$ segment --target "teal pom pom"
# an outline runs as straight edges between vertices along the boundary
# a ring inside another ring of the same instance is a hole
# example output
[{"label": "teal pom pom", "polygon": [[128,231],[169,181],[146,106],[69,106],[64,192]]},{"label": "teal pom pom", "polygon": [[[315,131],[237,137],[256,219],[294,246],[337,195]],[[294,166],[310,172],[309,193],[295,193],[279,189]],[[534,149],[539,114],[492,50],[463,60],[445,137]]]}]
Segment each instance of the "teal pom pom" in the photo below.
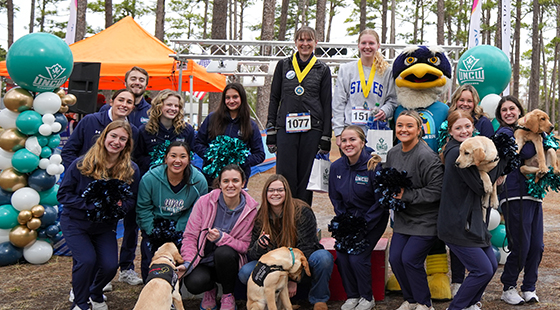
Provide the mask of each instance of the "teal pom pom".
[{"label": "teal pom pom", "polygon": [[171,143],[171,141],[167,140],[165,140],[165,142],[161,144],[155,145],[154,150],[149,153],[150,157],[151,157],[150,164],[150,168],[157,166],[164,163],[165,159],[165,153],[167,149]]},{"label": "teal pom pom", "polygon": [[221,170],[226,166],[230,164],[235,164],[242,165],[246,160],[249,154],[249,150],[243,141],[237,138],[233,138],[225,135],[219,135],[210,144],[205,154],[206,160],[210,163],[203,168],[203,172],[213,178],[217,178]]},{"label": "teal pom pom", "polygon": [[441,153],[450,136],[448,132],[448,122],[446,119],[441,125],[438,134],[437,143],[438,141],[438,153]]},{"label": "teal pom pom", "polygon": [[560,176],[553,173],[553,168],[549,166],[549,171],[537,182],[535,182],[535,174],[531,174],[527,175],[526,186],[527,184],[528,194],[532,196],[539,199],[543,199],[548,191],[553,190],[556,192],[558,192],[560,188]]},{"label": "teal pom pom", "polygon": [[555,136],[553,132],[549,133],[551,134],[544,134],[543,145],[544,143],[544,149],[547,150],[551,148],[555,150],[557,150],[560,148],[559,141]]}]

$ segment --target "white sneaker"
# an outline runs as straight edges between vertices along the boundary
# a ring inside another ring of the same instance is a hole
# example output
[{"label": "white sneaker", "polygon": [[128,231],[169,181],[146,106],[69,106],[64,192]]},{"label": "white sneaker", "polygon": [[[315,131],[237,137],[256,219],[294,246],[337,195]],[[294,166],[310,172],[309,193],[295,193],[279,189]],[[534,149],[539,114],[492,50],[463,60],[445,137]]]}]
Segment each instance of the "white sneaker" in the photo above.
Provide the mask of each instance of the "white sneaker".
[{"label": "white sneaker", "polygon": [[465,310],[480,310],[482,309],[482,305],[481,302],[478,302],[464,309]]},{"label": "white sneaker", "polygon": [[135,271],[130,269],[130,270],[119,271],[119,277],[118,281],[120,282],[124,282],[130,285],[138,285],[143,284],[143,281],[138,275]]},{"label": "white sneaker", "polygon": [[[69,294],[69,301],[72,302],[73,302],[75,297],[74,296],[73,290],[72,288]],[[107,301],[107,299],[106,295],[103,294],[103,300],[106,301]],[[112,287],[111,288],[112,290]]]},{"label": "white sneaker", "polygon": [[100,303],[93,301],[90,300],[91,304],[91,310],[108,310],[108,307],[105,301],[104,301]]},{"label": "white sneaker", "polygon": [[371,300],[372,301],[369,301],[366,299],[362,297],[359,301],[357,306],[353,309],[358,310],[372,310],[375,305],[375,301],[373,297]]},{"label": "white sneaker", "polygon": [[407,301],[404,301],[399,308],[395,309],[398,310],[413,310],[417,307],[417,303],[412,303],[412,304]]},{"label": "white sneaker", "polygon": [[508,290],[504,291],[503,292],[501,296],[501,300],[511,305],[520,305],[524,303],[525,302],[523,298],[519,295],[515,287],[511,286]]},{"label": "white sneaker", "polygon": [[109,282],[103,289],[102,291],[105,292],[109,292],[113,290],[113,287],[111,282]]},{"label": "white sneaker", "polygon": [[451,295],[453,299],[454,298],[461,286],[461,283],[451,283],[450,287],[451,291]]},{"label": "white sneaker", "polygon": [[350,298],[345,301],[345,303],[341,306],[341,310],[351,310],[355,308],[358,304],[360,300],[359,298]]},{"label": "white sneaker", "polygon": [[536,291],[522,291],[522,293],[521,294],[525,302],[530,303],[538,303],[539,301],[539,299],[535,292]]},{"label": "white sneaker", "polygon": [[418,304],[415,309],[416,310],[436,310],[433,307],[433,306],[428,307],[427,305],[419,304]]}]

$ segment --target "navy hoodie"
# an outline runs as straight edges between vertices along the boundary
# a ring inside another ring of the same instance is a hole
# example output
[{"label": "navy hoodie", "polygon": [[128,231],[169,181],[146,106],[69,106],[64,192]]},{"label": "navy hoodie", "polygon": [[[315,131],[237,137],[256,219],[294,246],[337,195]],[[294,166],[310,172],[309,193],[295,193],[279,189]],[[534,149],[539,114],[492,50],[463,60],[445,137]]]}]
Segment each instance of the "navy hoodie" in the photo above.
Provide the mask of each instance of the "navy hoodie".
[{"label": "navy hoodie", "polygon": [[367,170],[367,163],[371,157],[368,152],[363,149],[358,160],[354,165],[350,165],[348,159],[344,154],[331,165],[329,176],[329,196],[334,208],[335,214],[339,215],[345,212],[348,212],[356,216],[363,217],[367,220],[369,230],[373,229],[378,223],[383,218],[387,219],[388,211],[379,205],[379,199],[382,198],[381,194],[375,193],[376,186],[375,179],[375,173],[380,170],[382,165],[378,164],[375,170]]},{"label": "navy hoodie", "polygon": [[[136,104],[133,110],[128,117],[130,123],[138,128],[142,125],[147,123],[149,118],[148,110],[152,107],[150,103],[148,103],[143,97],[137,106]],[[99,112],[103,112],[107,111],[112,107],[108,104],[105,104],[100,108]]]},{"label": "navy hoodie", "polygon": [[140,127],[139,134],[135,148],[135,153],[134,158],[140,169],[141,175],[143,175],[149,170],[152,159],[150,154],[157,145],[163,144],[167,139],[171,142],[178,141],[183,141],[187,143],[192,151],[193,150],[194,142],[194,130],[191,125],[187,124],[185,128],[178,134],[176,133],[174,128],[166,129],[160,122],[158,132],[154,135],[148,132],[145,124]]},{"label": "navy hoodie", "polygon": [[[99,112],[87,115],[80,121],[64,146],[61,153],[65,169],[67,170],[72,162],[78,157],[84,155],[95,143],[98,137],[108,124],[109,124],[113,121],[109,117],[109,111],[104,112]],[[137,142],[138,132],[138,128],[131,124],[132,134],[132,139]]]},{"label": "navy hoodie", "polygon": [[[257,124],[251,120],[253,135],[249,141],[243,141],[250,151],[249,155],[244,164],[240,166],[245,172],[247,178],[250,176],[251,168],[263,162],[265,158],[264,150],[261,135]],[[203,166],[208,165],[208,162],[204,156],[208,148],[211,141],[208,135],[208,128],[211,118],[216,114],[212,111],[207,117],[201,125],[195,139],[194,151],[203,159]],[[240,126],[238,118],[234,119],[230,119],[228,125],[224,131],[224,135],[234,138],[241,138]]]}]

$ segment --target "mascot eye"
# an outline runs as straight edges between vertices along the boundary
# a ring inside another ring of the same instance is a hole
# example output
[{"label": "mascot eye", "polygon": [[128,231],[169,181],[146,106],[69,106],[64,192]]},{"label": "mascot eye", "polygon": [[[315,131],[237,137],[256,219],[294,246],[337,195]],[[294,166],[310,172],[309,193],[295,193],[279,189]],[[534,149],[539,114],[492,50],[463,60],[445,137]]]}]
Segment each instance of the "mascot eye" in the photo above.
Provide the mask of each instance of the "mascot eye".
[{"label": "mascot eye", "polygon": [[405,64],[408,65],[414,64],[417,60],[417,58],[410,56],[411,57],[407,57],[405,60]]},{"label": "mascot eye", "polygon": [[430,63],[437,66],[438,65],[441,63],[441,59],[440,61],[439,57],[433,56],[435,57],[432,57],[428,59],[429,63]]}]

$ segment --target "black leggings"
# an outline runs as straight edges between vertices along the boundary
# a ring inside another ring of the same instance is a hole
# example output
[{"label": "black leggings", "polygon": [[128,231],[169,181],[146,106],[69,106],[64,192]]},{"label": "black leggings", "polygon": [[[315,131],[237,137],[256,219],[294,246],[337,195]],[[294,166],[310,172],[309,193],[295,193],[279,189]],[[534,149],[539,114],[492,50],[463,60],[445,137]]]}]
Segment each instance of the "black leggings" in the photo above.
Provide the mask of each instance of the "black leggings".
[{"label": "black leggings", "polygon": [[215,287],[215,282],[222,284],[223,294],[228,294],[234,292],[235,285],[239,268],[239,255],[235,250],[228,246],[218,246],[214,252],[214,265],[210,266],[207,264],[198,264],[190,274],[183,278],[184,284],[189,292],[195,295],[211,290]]}]

